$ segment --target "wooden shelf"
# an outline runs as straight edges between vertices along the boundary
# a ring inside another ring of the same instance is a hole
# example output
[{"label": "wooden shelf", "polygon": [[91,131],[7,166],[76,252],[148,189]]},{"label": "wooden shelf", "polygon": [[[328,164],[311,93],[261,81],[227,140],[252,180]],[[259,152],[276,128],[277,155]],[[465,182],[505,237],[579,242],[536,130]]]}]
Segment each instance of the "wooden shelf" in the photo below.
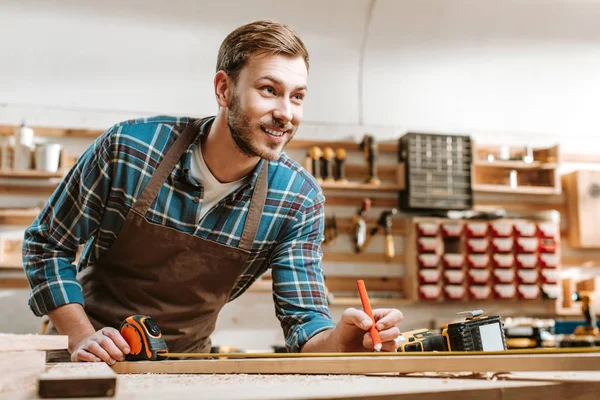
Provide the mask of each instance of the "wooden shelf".
[{"label": "wooden shelf", "polygon": [[404,185],[394,184],[380,184],[378,185],[359,182],[338,183],[332,182],[321,182],[320,185],[322,189],[337,190],[353,190],[376,191],[400,191],[405,189]]},{"label": "wooden shelf", "polygon": [[[101,135],[104,131],[100,130],[86,129],[60,128],[61,127],[47,127],[29,126],[34,130],[35,136],[52,137],[61,137],[84,138],[94,139]],[[0,135],[6,136],[10,136],[14,134],[15,130],[20,127],[16,125],[0,125]]]},{"label": "wooden shelf", "polygon": [[362,253],[358,254],[354,253],[328,252],[324,252],[323,257],[323,262],[337,262],[360,263],[404,263],[404,254],[396,254],[394,258],[390,261],[387,261],[384,254],[376,253]]},{"label": "wooden shelf", "polygon": [[0,178],[30,179],[39,179],[60,178],[64,178],[66,172],[60,171],[53,173],[45,172],[33,170],[0,170]]},{"label": "wooden shelf", "polygon": [[554,169],[558,167],[558,163],[542,163],[538,161],[535,161],[531,163],[527,163],[523,161],[495,161],[491,162],[481,160],[474,162],[474,166],[478,167],[491,168],[501,168],[521,170],[526,169]]},{"label": "wooden shelf", "polygon": [[[384,298],[370,297],[369,300],[371,306],[397,306],[414,304],[414,301],[404,298]],[[363,307],[360,298],[356,297],[342,297],[330,296],[329,301],[329,305],[334,306]]]},{"label": "wooden shelf", "polygon": [[[361,151],[359,142],[349,141],[331,141],[309,140],[295,139],[288,144],[286,148],[291,149],[307,149],[311,147],[316,146],[321,148],[330,147],[335,150],[336,149],[342,148],[348,151]],[[378,151],[384,153],[397,153],[398,149],[397,141],[391,142],[387,141],[385,142],[378,142]]]},{"label": "wooden shelf", "polygon": [[515,194],[521,194],[544,195],[556,195],[561,193],[560,190],[554,187],[540,187],[530,186],[526,187],[524,186],[518,187],[513,189],[506,185],[480,184],[474,184],[473,187],[473,191],[478,192],[500,193]]},{"label": "wooden shelf", "polygon": [[0,208],[0,225],[19,225],[26,226],[30,225],[40,212],[40,208],[6,208],[4,209]]}]

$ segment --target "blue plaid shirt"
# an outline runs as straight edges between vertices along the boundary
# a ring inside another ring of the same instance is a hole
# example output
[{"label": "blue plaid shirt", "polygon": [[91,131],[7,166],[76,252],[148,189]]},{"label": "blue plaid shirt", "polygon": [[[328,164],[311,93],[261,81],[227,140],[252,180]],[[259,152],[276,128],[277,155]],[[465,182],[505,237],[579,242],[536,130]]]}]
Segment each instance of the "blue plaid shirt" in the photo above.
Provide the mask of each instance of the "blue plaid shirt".
[{"label": "blue plaid shirt", "polygon": [[[192,119],[160,116],[128,121],[115,125],[98,138],[80,158],[50,198],[38,217],[26,231],[23,247],[24,268],[32,289],[29,304],[34,313],[40,316],[55,308],[68,303],[84,303],[81,286],[76,278],[76,273],[94,264],[110,247],[121,230],[127,214],[170,147]],[[248,258],[229,297],[230,301],[238,297],[268,268],[272,269],[274,309],[284,331],[288,351],[297,352],[310,337],[335,325],[328,312],[321,261],[324,217],[324,197],[320,188],[311,176],[283,152],[278,160],[269,162],[268,192],[257,235]],[[203,197],[203,188],[189,174],[191,160],[201,141],[200,135],[183,155],[146,214],[149,221],[216,242],[237,247],[243,230],[243,224],[258,175],[258,166],[248,183],[221,201],[199,221],[203,201],[194,200]],[[74,263],[79,246],[84,245],[77,268]]]}]

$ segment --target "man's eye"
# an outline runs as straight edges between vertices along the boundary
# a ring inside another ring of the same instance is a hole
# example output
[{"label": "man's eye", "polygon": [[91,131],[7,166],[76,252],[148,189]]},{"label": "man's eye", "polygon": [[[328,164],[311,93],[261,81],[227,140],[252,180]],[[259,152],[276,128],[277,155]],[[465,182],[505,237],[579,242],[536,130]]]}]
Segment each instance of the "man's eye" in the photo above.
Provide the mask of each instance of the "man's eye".
[{"label": "man's eye", "polygon": [[274,94],[275,92],[273,87],[269,86],[266,86],[262,88],[262,90],[269,94]]},{"label": "man's eye", "polygon": [[294,98],[295,99],[301,101],[304,99],[304,95],[302,94],[297,94],[293,96]]}]

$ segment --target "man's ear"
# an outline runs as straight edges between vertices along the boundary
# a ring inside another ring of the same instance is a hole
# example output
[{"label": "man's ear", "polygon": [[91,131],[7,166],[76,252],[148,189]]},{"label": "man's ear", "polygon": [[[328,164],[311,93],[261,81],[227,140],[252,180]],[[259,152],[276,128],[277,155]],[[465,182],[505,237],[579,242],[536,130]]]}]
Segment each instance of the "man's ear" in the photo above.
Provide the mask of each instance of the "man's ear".
[{"label": "man's ear", "polygon": [[215,94],[217,102],[220,107],[229,107],[231,99],[231,94],[233,89],[231,77],[223,70],[219,70],[216,74],[214,80],[214,84]]}]

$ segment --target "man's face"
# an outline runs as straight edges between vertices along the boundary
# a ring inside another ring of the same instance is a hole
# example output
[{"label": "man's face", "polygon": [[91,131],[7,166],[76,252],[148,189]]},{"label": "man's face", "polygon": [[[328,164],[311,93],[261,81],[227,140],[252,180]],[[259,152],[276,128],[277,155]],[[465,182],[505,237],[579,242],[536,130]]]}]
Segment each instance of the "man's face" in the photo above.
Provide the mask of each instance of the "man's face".
[{"label": "man's face", "polygon": [[308,73],[304,60],[300,57],[296,58],[280,55],[258,55],[251,56],[246,65],[242,68],[234,85],[230,104],[228,108],[227,120],[233,140],[243,153],[250,157],[258,157],[270,160],[278,159],[281,152],[285,146],[293,137],[303,116],[303,101],[306,93],[307,77]]}]

